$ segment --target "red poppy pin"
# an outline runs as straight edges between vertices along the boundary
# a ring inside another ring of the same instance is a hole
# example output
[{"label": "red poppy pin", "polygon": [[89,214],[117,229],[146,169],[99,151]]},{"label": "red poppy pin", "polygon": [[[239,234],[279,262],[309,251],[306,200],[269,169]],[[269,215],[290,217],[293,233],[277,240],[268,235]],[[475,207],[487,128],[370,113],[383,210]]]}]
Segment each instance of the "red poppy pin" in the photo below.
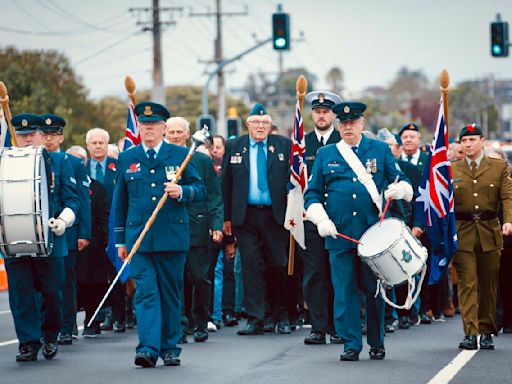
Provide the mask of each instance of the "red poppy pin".
[{"label": "red poppy pin", "polygon": [[125,172],[129,173],[133,173],[140,172],[140,163],[132,163],[129,167],[127,171]]},{"label": "red poppy pin", "polygon": [[466,127],[468,132],[474,132],[475,130],[475,126],[473,125],[469,125]]},{"label": "red poppy pin", "polygon": [[274,146],[270,145],[268,148],[268,150],[272,153],[274,153],[275,150]]},{"label": "red poppy pin", "polygon": [[109,169],[114,172],[116,171],[116,168],[115,163],[109,163],[108,166]]}]

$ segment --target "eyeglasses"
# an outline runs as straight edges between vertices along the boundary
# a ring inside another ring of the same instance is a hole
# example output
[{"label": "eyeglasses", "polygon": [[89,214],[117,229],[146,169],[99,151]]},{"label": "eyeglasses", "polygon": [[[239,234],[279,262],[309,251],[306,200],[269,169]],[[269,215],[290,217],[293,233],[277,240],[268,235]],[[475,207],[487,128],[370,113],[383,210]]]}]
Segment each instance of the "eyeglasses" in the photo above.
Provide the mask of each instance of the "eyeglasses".
[{"label": "eyeglasses", "polygon": [[43,136],[46,138],[47,137],[53,137],[51,138],[57,137],[61,135],[61,133],[57,132],[43,132]]},{"label": "eyeglasses", "polygon": [[254,125],[259,125],[268,126],[272,123],[268,121],[258,120],[251,120],[248,122]]}]

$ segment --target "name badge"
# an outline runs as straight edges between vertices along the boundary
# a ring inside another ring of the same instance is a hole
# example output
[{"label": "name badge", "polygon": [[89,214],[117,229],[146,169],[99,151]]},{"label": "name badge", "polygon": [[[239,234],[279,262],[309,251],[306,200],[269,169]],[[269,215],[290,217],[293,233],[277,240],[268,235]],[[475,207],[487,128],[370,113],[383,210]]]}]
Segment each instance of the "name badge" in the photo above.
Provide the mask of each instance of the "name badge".
[{"label": "name badge", "polygon": [[278,157],[279,161],[284,161],[285,157],[284,159],[284,154],[282,153],[278,153]]}]

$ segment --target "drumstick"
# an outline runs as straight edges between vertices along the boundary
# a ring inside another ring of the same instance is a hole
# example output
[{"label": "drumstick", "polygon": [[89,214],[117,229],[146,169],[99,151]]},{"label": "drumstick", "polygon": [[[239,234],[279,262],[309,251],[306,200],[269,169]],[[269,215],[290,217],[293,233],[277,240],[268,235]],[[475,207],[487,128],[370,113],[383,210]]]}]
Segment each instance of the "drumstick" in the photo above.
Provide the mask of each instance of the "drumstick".
[{"label": "drumstick", "polygon": [[353,242],[357,244],[363,244],[360,242],[359,241],[347,236],[340,233],[337,233],[337,236],[347,240]]},{"label": "drumstick", "polygon": [[[381,216],[379,223],[379,225],[381,224],[384,219],[388,209],[391,201],[393,199],[389,198],[388,198],[386,202],[386,204]],[[397,175],[393,184],[397,184],[398,180],[399,180],[399,176]]]}]

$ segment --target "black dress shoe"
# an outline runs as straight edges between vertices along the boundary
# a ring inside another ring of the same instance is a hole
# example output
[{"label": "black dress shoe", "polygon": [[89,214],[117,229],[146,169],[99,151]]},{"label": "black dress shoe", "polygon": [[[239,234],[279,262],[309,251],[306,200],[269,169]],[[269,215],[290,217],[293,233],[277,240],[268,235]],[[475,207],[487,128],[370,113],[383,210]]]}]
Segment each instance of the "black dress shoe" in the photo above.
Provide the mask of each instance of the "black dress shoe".
[{"label": "black dress shoe", "polygon": [[385,357],[385,350],[383,347],[377,348],[379,347],[371,347],[369,353],[370,359],[375,360],[383,360]]},{"label": "black dress shoe", "polygon": [[155,367],[157,359],[151,356],[152,355],[148,352],[137,352],[135,356],[134,364],[143,368],[150,368]]},{"label": "black dress shoe", "polygon": [[62,334],[59,334],[57,342],[60,345],[71,345],[72,343],[72,334],[64,333],[66,334],[60,333]]},{"label": "black dress shoe", "polygon": [[242,336],[255,335],[264,335],[264,328],[255,324],[248,324],[245,329],[239,330],[238,329],[237,334]]},{"label": "black dress shoe", "polygon": [[116,333],[122,333],[126,332],[126,328],[125,324],[117,321],[115,321],[113,325],[113,331]]},{"label": "black dress shoe", "polygon": [[420,315],[421,323],[422,324],[431,324],[432,320],[432,318],[425,313],[424,313]]},{"label": "black dress shoe", "polygon": [[181,362],[178,356],[175,352],[166,352],[163,358],[164,362],[164,366],[180,366],[181,364]]},{"label": "black dress shoe", "polygon": [[492,336],[489,334],[482,334],[480,340],[480,349],[494,350],[494,344]]},{"label": "black dress shoe", "polygon": [[358,361],[359,359],[359,353],[356,353],[358,352],[351,350],[347,350],[349,351],[344,351],[340,356],[340,361]]},{"label": "black dress shoe", "polygon": [[16,355],[16,361],[18,362],[37,361],[38,348],[35,347],[29,344],[25,344],[20,346],[18,355]]},{"label": "black dress shoe", "polygon": [[194,341],[197,342],[204,342],[208,340],[208,331],[206,330],[199,330],[199,329],[194,332]]},{"label": "black dress shoe", "polygon": [[474,350],[478,349],[477,348],[477,341],[476,336],[472,335],[466,335],[462,342],[459,345],[459,349]]},{"label": "black dress shoe", "polygon": [[238,321],[236,317],[232,315],[228,314],[226,314],[224,321],[224,325],[227,327],[231,327],[236,326],[238,325]]},{"label": "black dress shoe", "polygon": [[56,355],[58,351],[58,347],[57,343],[55,343],[49,342],[51,343],[47,343],[43,344],[42,349],[42,353],[44,358],[48,360],[49,360],[53,359]]},{"label": "black dress shoe", "polygon": [[83,330],[82,332],[82,336],[85,338],[94,338],[96,337],[96,333],[94,328],[93,326],[89,327],[85,325]]},{"label": "black dress shoe", "polygon": [[271,321],[267,322],[265,322],[263,328],[265,333],[274,333],[275,331],[275,323]]},{"label": "black dress shoe", "polygon": [[331,334],[330,337],[330,344],[344,344],[344,341],[339,335],[335,334]]},{"label": "black dress shoe", "polygon": [[399,318],[398,323],[398,328],[401,329],[409,329],[411,324],[410,322],[410,318],[407,316],[403,316]]},{"label": "black dress shoe", "polygon": [[291,334],[291,329],[290,325],[288,321],[281,321],[283,322],[279,322],[277,326],[277,333],[282,334]]},{"label": "black dress shoe", "polygon": [[326,344],[326,341],[325,334],[321,332],[313,332],[304,339],[304,344],[309,345],[317,345]]}]

